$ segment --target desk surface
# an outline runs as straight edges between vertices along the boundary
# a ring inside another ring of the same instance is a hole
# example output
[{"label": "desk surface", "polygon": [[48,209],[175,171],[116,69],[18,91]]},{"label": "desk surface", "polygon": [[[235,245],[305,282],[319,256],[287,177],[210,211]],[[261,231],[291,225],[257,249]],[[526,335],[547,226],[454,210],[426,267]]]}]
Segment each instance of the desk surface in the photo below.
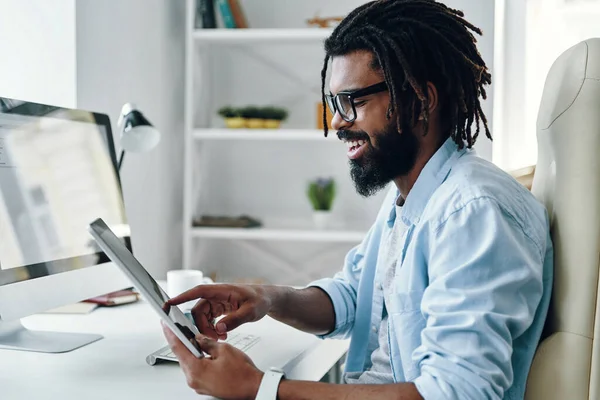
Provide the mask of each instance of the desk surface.
[{"label": "desk surface", "polygon": [[[100,308],[87,315],[69,315],[47,314],[31,316],[22,320],[23,324],[30,329],[103,334],[104,339],[68,353],[52,354],[0,350],[0,398],[9,400],[32,399],[59,399],[63,400],[78,399],[92,400],[121,399],[176,399],[180,400],[201,398],[188,388],[178,364],[167,363],[150,366],[145,361],[146,356],[166,344],[161,330],[158,316],[144,301],[112,308]],[[320,380],[347,351],[348,341],[320,340],[294,361],[288,374],[291,379],[308,380]],[[266,331],[283,336],[291,328],[268,317],[252,326],[262,332]]]}]

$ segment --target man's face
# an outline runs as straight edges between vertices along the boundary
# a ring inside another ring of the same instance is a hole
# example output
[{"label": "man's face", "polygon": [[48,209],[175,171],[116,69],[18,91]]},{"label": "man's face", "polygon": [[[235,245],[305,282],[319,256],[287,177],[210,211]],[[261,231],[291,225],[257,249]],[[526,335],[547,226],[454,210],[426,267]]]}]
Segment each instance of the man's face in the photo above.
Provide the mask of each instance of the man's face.
[{"label": "man's face", "polygon": [[[377,93],[354,99],[356,120],[349,122],[345,121],[338,112],[332,120],[332,128],[337,130],[338,137],[347,144],[352,176],[357,192],[366,197],[376,193],[397,177],[405,175],[413,168],[419,149],[419,141],[413,132],[398,132],[395,115],[387,120],[386,115],[390,97],[388,91]],[[331,94],[359,90],[384,81],[383,75],[371,67],[372,53],[365,51],[358,51],[347,55],[334,57],[332,63],[330,87]]]}]

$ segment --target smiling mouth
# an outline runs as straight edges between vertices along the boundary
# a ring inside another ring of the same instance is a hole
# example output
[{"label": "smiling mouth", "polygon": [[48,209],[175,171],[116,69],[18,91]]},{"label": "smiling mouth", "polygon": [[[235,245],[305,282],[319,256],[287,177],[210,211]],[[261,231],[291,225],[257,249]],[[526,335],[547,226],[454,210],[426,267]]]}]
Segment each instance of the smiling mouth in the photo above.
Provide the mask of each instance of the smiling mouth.
[{"label": "smiling mouth", "polygon": [[350,159],[356,159],[361,157],[369,143],[368,140],[361,139],[357,139],[349,140],[344,139],[343,141],[347,146],[348,150],[347,154]]}]

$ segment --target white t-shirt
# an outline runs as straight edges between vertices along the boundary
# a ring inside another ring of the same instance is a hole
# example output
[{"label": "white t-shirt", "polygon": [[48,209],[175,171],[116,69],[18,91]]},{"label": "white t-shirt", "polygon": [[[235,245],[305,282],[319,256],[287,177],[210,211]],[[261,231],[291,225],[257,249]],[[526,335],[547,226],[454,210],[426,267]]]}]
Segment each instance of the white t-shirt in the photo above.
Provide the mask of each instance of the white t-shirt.
[{"label": "white t-shirt", "polygon": [[393,280],[399,253],[398,251],[401,239],[406,227],[399,218],[402,210],[401,206],[396,206],[396,214],[397,218],[388,238],[383,243],[384,248],[380,252],[378,263],[382,263],[378,267],[385,268],[384,278],[382,283],[384,299],[383,315],[379,330],[378,340],[379,346],[371,353],[371,360],[372,364],[371,368],[363,372],[352,372],[344,374],[343,379],[345,383],[352,384],[389,384],[394,382],[390,361],[388,335],[389,334],[387,309],[385,304],[389,302],[389,291],[390,285]]}]

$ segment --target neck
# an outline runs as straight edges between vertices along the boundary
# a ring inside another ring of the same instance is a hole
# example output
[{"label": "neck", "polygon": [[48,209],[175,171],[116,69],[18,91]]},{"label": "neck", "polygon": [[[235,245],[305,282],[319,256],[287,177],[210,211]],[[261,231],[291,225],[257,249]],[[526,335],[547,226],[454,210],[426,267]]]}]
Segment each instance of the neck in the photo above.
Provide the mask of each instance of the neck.
[{"label": "neck", "polygon": [[408,174],[395,178],[394,182],[400,193],[402,200],[398,199],[401,203],[407,198],[411,190],[418,178],[428,159],[424,161],[418,159],[413,168]]},{"label": "neck", "polygon": [[410,192],[428,161],[429,161],[442,145],[443,141],[434,146],[421,146],[414,166],[406,175],[398,176],[393,180],[400,193],[403,200],[407,198]]}]

